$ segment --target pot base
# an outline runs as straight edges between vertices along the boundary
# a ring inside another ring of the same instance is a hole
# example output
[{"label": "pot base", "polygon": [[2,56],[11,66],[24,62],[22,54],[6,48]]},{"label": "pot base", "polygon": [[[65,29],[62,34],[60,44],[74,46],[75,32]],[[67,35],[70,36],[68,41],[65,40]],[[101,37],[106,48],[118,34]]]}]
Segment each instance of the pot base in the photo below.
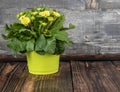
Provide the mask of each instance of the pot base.
[{"label": "pot base", "polygon": [[29,73],[33,74],[42,75],[52,74],[58,72],[59,68],[59,61],[60,55],[52,55],[48,54],[42,55],[39,54],[34,51],[27,53],[27,62]]},{"label": "pot base", "polygon": [[58,72],[58,70],[55,70],[51,71],[29,71],[30,74],[40,75],[44,75],[53,74]]}]

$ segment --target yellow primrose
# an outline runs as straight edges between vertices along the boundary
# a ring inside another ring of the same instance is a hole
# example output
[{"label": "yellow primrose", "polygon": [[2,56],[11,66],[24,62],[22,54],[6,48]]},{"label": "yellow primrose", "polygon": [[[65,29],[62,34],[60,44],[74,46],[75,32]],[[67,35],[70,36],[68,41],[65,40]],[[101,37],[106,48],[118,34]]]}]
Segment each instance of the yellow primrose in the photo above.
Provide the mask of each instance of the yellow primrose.
[{"label": "yellow primrose", "polygon": [[60,14],[57,12],[53,12],[53,15],[57,17],[60,17]]},{"label": "yellow primrose", "polygon": [[50,22],[54,20],[54,18],[52,17],[48,17],[48,21],[50,21]]},{"label": "yellow primrose", "polygon": [[44,12],[41,12],[38,14],[44,17],[46,17],[50,16],[50,12],[48,11],[42,11]]},{"label": "yellow primrose", "polygon": [[22,24],[27,25],[30,23],[30,19],[27,17],[24,16],[20,17],[20,20]]}]

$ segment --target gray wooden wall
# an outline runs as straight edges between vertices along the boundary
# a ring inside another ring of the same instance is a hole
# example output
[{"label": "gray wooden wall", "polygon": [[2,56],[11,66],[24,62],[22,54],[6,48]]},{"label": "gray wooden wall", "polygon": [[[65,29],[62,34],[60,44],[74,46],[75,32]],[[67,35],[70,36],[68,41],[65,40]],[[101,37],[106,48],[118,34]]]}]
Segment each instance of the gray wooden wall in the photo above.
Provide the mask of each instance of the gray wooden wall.
[{"label": "gray wooden wall", "polygon": [[[70,37],[74,43],[70,48],[66,49],[65,53],[63,54],[77,54],[81,53],[88,54],[97,54],[116,53],[120,53],[120,0],[1,0],[0,3],[0,34],[4,32],[3,31],[4,24],[9,23],[11,23],[18,20],[15,19],[17,13],[27,8],[32,8],[40,5],[49,6],[53,8],[57,8],[58,10],[63,12],[66,16],[66,19],[65,26],[68,26],[68,23],[72,23],[76,25],[76,28],[73,30],[71,30],[68,32]],[[0,37],[0,53],[8,54],[12,53],[5,47],[6,42]]]}]

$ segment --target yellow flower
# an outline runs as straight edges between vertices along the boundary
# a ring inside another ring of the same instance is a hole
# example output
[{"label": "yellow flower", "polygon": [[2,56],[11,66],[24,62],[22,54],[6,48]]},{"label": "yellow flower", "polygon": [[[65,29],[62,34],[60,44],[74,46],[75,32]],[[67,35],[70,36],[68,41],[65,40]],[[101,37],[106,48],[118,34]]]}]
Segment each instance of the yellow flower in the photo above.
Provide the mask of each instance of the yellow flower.
[{"label": "yellow flower", "polygon": [[48,17],[48,21],[50,21],[50,22],[54,20],[54,18],[52,17]]},{"label": "yellow flower", "polygon": [[44,17],[46,17],[50,16],[50,12],[48,11],[42,11],[44,12],[41,12],[38,14]]},{"label": "yellow flower", "polygon": [[60,17],[60,14],[57,12],[53,12],[53,15],[57,17]]},{"label": "yellow flower", "polygon": [[30,23],[30,19],[28,17],[22,16],[20,18],[21,23],[25,25],[28,25]]},{"label": "yellow flower", "polygon": [[35,15],[39,12],[32,12],[33,15]]}]

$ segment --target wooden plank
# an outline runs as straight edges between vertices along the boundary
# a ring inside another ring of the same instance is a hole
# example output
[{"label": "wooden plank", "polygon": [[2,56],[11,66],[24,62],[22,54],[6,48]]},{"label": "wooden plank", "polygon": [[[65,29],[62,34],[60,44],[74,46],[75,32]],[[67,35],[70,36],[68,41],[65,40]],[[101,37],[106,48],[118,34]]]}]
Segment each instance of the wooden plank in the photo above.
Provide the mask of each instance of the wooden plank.
[{"label": "wooden plank", "polygon": [[87,65],[87,68],[84,62],[78,62],[80,61],[76,62],[73,62],[72,60],[71,64],[72,70],[73,80],[74,92],[105,92],[105,91],[102,84],[101,83],[101,79],[100,81],[99,75],[96,71],[96,69],[90,65]]},{"label": "wooden plank", "polygon": [[120,92],[119,86],[120,84],[120,76],[119,71],[115,69],[113,65],[109,64],[107,63],[109,62],[89,62],[86,68],[86,63],[82,62],[71,62],[72,72],[73,78],[73,82],[74,92]]},{"label": "wooden plank", "polygon": [[116,70],[115,71],[113,65],[108,64],[112,62],[98,62],[100,63],[96,63],[94,66],[96,67],[98,74],[99,72],[100,77],[103,87],[104,88],[106,92],[120,92],[119,86],[118,86],[120,78],[120,76],[118,77],[116,77],[116,74],[118,73],[114,73],[113,74],[113,69],[114,71],[115,72]]},{"label": "wooden plank", "polygon": [[36,82],[35,92],[73,92],[72,86],[72,82],[70,68],[70,64],[66,62],[62,62],[60,66],[60,71],[57,73],[52,75],[40,76],[39,77],[39,81]]},{"label": "wooden plank", "polygon": [[112,63],[116,68],[116,69],[120,71],[120,61],[112,61]]},{"label": "wooden plank", "polygon": [[22,75],[24,68],[25,70],[25,63],[15,63],[11,65],[12,64],[7,63],[5,67],[1,73],[0,80],[1,78],[0,83],[0,92],[15,92],[12,90],[14,90],[16,85],[17,85],[21,78],[21,73]]},{"label": "wooden plank", "polygon": [[120,66],[120,61],[112,61],[113,63],[119,66]]},{"label": "wooden plank", "polygon": [[120,82],[119,83],[120,79],[120,76],[119,71],[115,69],[115,68],[110,61],[106,61],[108,62],[95,62],[93,66],[94,66],[100,77],[101,83],[102,84],[105,91],[106,92],[120,92],[119,86]]},{"label": "wooden plank", "polygon": [[82,62],[77,61],[75,62],[72,61],[71,64],[72,72],[73,82],[73,86],[74,92],[89,92],[89,90],[93,90],[90,88],[92,87],[91,84],[89,88],[88,85],[90,85],[86,82],[89,82],[88,78],[86,76],[86,72],[84,63]]},{"label": "wooden plank", "polygon": [[[113,65],[113,63],[110,62],[106,62],[106,63],[105,62],[103,66],[106,71],[105,73],[107,74],[107,78],[105,77],[107,79],[109,80],[106,82],[107,84],[109,83],[110,88],[109,88],[111,92],[120,92],[120,71],[116,68],[116,66]],[[107,72],[107,73],[106,72]],[[112,88],[113,87],[113,88]],[[113,90],[113,91],[112,90]]]},{"label": "wooden plank", "polygon": [[3,90],[4,85],[7,80],[7,79],[9,76],[10,72],[14,71],[12,70],[18,65],[16,64],[12,65],[8,63],[0,63],[0,65],[2,65],[0,68],[1,72],[0,70],[0,92],[1,92],[2,88]]},{"label": "wooden plank", "polygon": [[0,63],[0,73],[1,73],[6,65],[6,63]]},{"label": "wooden plank", "polygon": [[[97,62],[83,62],[77,61],[75,62],[71,61],[70,65],[69,62],[61,62],[60,65],[60,70],[58,73],[50,75],[39,76],[37,75],[28,74],[28,72],[27,67],[25,62],[18,63],[18,62],[10,64],[11,63],[0,63],[0,92],[120,92],[120,86],[119,88],[120,82],[120,72],[116,67],[117,62],[115,62],[115,64],[112,62]],[[71,74],[71,70],[72,72],[72,77]]]},{"label": "wooden plank", "polygon": [[[38,75],[31,75],[31,74],[28,74],[28,76],[26,78],[25,81],[19,83],[19,85],[17,85],[16,90],[15,92],[36,92],[34,90],[35,87],[36,87],[36,82],[39,81],[38,78],[39,77]],[[19,85],[20,85],[21,87],[19,88]],[[19,89],[19,90],[18,90]]]},{"label": "wooden plank", "polygon": [[[73,55],[69,54],[71,55],[61,55],[61,58],[60,56],[61,61],[71,61],[69,60],[77,61],[79,60],[84,61],[82,60],[87,61],[120,61],[120,54],[71,54]],[[12,61],[15,62],[13,61],[22,62],[26,62],[26,58],[24,54],[22,55],[18,55],[16,58],[11,55],[0,55],[0,62],[8,62]]]},{"label": "wooden plank", "polygon": [[[10,72],[5,75],[6,79],[6,81],[4,81],[4,84],[1,89],[0,92],[73,92],[72,85],[72,81],[71,77],[70,66],[69,62],[61,62],[60,67],[60,71],[58,73],[49,75],[40,76],[36,75],[28,74],[28,69],[27,71],[26,63],[20,63],[14,67],[13,68]],[[6,65],[6,68],[4,70],[8,67]]]}]

